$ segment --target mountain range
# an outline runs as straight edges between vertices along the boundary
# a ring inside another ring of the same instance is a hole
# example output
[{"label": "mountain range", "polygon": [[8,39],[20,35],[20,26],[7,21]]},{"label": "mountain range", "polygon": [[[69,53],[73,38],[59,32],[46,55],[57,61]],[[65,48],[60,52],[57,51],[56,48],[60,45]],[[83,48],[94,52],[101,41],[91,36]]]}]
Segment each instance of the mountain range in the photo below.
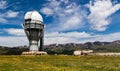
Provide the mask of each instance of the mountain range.
[{"label": "mountain range", "polygon": [[[72,55],[73,53],[73,51],[78,50],[93,50],[95,52],[120,52],[120,40],[116,40],[118,41],[108,42],[102,42],[98,41],[92,42],[87,42],[83,44],[79,43],[80,44],[76,43],[78,44],[74,43],[61,44],[57,44],[45,45],[44,47],[44,51],[45,51],[49,54],[65,54]],[[24,51],[29,51],[28,46],[23,46],[11,47],[13,48],[9,47],[0,46],[0,54],[2,55],[6,54],[4,55],[19,55]]]}]

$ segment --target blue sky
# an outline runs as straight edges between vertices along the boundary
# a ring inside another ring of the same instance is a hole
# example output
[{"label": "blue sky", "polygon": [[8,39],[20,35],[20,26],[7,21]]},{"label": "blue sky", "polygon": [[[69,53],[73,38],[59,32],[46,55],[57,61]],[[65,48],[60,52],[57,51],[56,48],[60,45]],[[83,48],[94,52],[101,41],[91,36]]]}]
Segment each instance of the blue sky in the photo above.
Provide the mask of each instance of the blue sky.
[{"label": "blue sky", "polygon": [[111,41],[120,40],[120,1],[118,0],[0,0],[0,45],[7,46],[13,46],[28,45],[28,41],[22,28],[21,24],[25,23],[24,22],[24,17],[25,13],[29,11],[36,10],[42,15],[44,22],[45,26],[45,45],[52,44],[56,44],[75,43],[81,43],[99,41]]}]

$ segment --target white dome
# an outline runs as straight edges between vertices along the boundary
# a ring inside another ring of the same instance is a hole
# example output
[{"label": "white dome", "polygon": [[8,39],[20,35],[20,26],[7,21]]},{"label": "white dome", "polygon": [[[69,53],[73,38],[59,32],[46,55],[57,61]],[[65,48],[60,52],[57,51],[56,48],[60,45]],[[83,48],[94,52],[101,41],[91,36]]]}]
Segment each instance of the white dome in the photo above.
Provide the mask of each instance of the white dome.
[{"label": "white dome", "polygon": [[26,13],[24,17],[25,21],[26,19],[37,20],[43,22],[43,19],[41,15],[36,11],[30,11]]}]

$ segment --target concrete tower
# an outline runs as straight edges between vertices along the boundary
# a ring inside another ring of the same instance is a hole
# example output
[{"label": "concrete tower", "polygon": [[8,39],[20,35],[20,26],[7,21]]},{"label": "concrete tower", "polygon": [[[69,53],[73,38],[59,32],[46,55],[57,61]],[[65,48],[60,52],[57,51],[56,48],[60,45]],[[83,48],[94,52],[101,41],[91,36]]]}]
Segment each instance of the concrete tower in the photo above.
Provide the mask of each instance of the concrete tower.
[{"label": "concrete tower", "polygon": [[36,11],[30,11],[26,13],[24,18],[25,20],[24,25],[23,23],[23,27],[29,41],[29,52],[38,52],[43,50],[44,40],[44,28],[43,19],[41,15]]}]

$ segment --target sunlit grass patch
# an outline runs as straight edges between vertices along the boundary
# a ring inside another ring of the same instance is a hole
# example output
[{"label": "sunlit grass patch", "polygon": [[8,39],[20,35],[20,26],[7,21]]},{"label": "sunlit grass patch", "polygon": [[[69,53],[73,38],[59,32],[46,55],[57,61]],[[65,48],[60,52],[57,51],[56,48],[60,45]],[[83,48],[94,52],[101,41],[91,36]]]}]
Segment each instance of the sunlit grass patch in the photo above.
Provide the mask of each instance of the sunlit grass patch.
[{"label": "sunlit grass patch", "polygon": [[44,56],[0,56],[0,71],[120,71],[120,57],[110,56],[105,56],[107,57],[103,56],[72,56],[56,55],[44,55],[46,56],[42,55]]}]

